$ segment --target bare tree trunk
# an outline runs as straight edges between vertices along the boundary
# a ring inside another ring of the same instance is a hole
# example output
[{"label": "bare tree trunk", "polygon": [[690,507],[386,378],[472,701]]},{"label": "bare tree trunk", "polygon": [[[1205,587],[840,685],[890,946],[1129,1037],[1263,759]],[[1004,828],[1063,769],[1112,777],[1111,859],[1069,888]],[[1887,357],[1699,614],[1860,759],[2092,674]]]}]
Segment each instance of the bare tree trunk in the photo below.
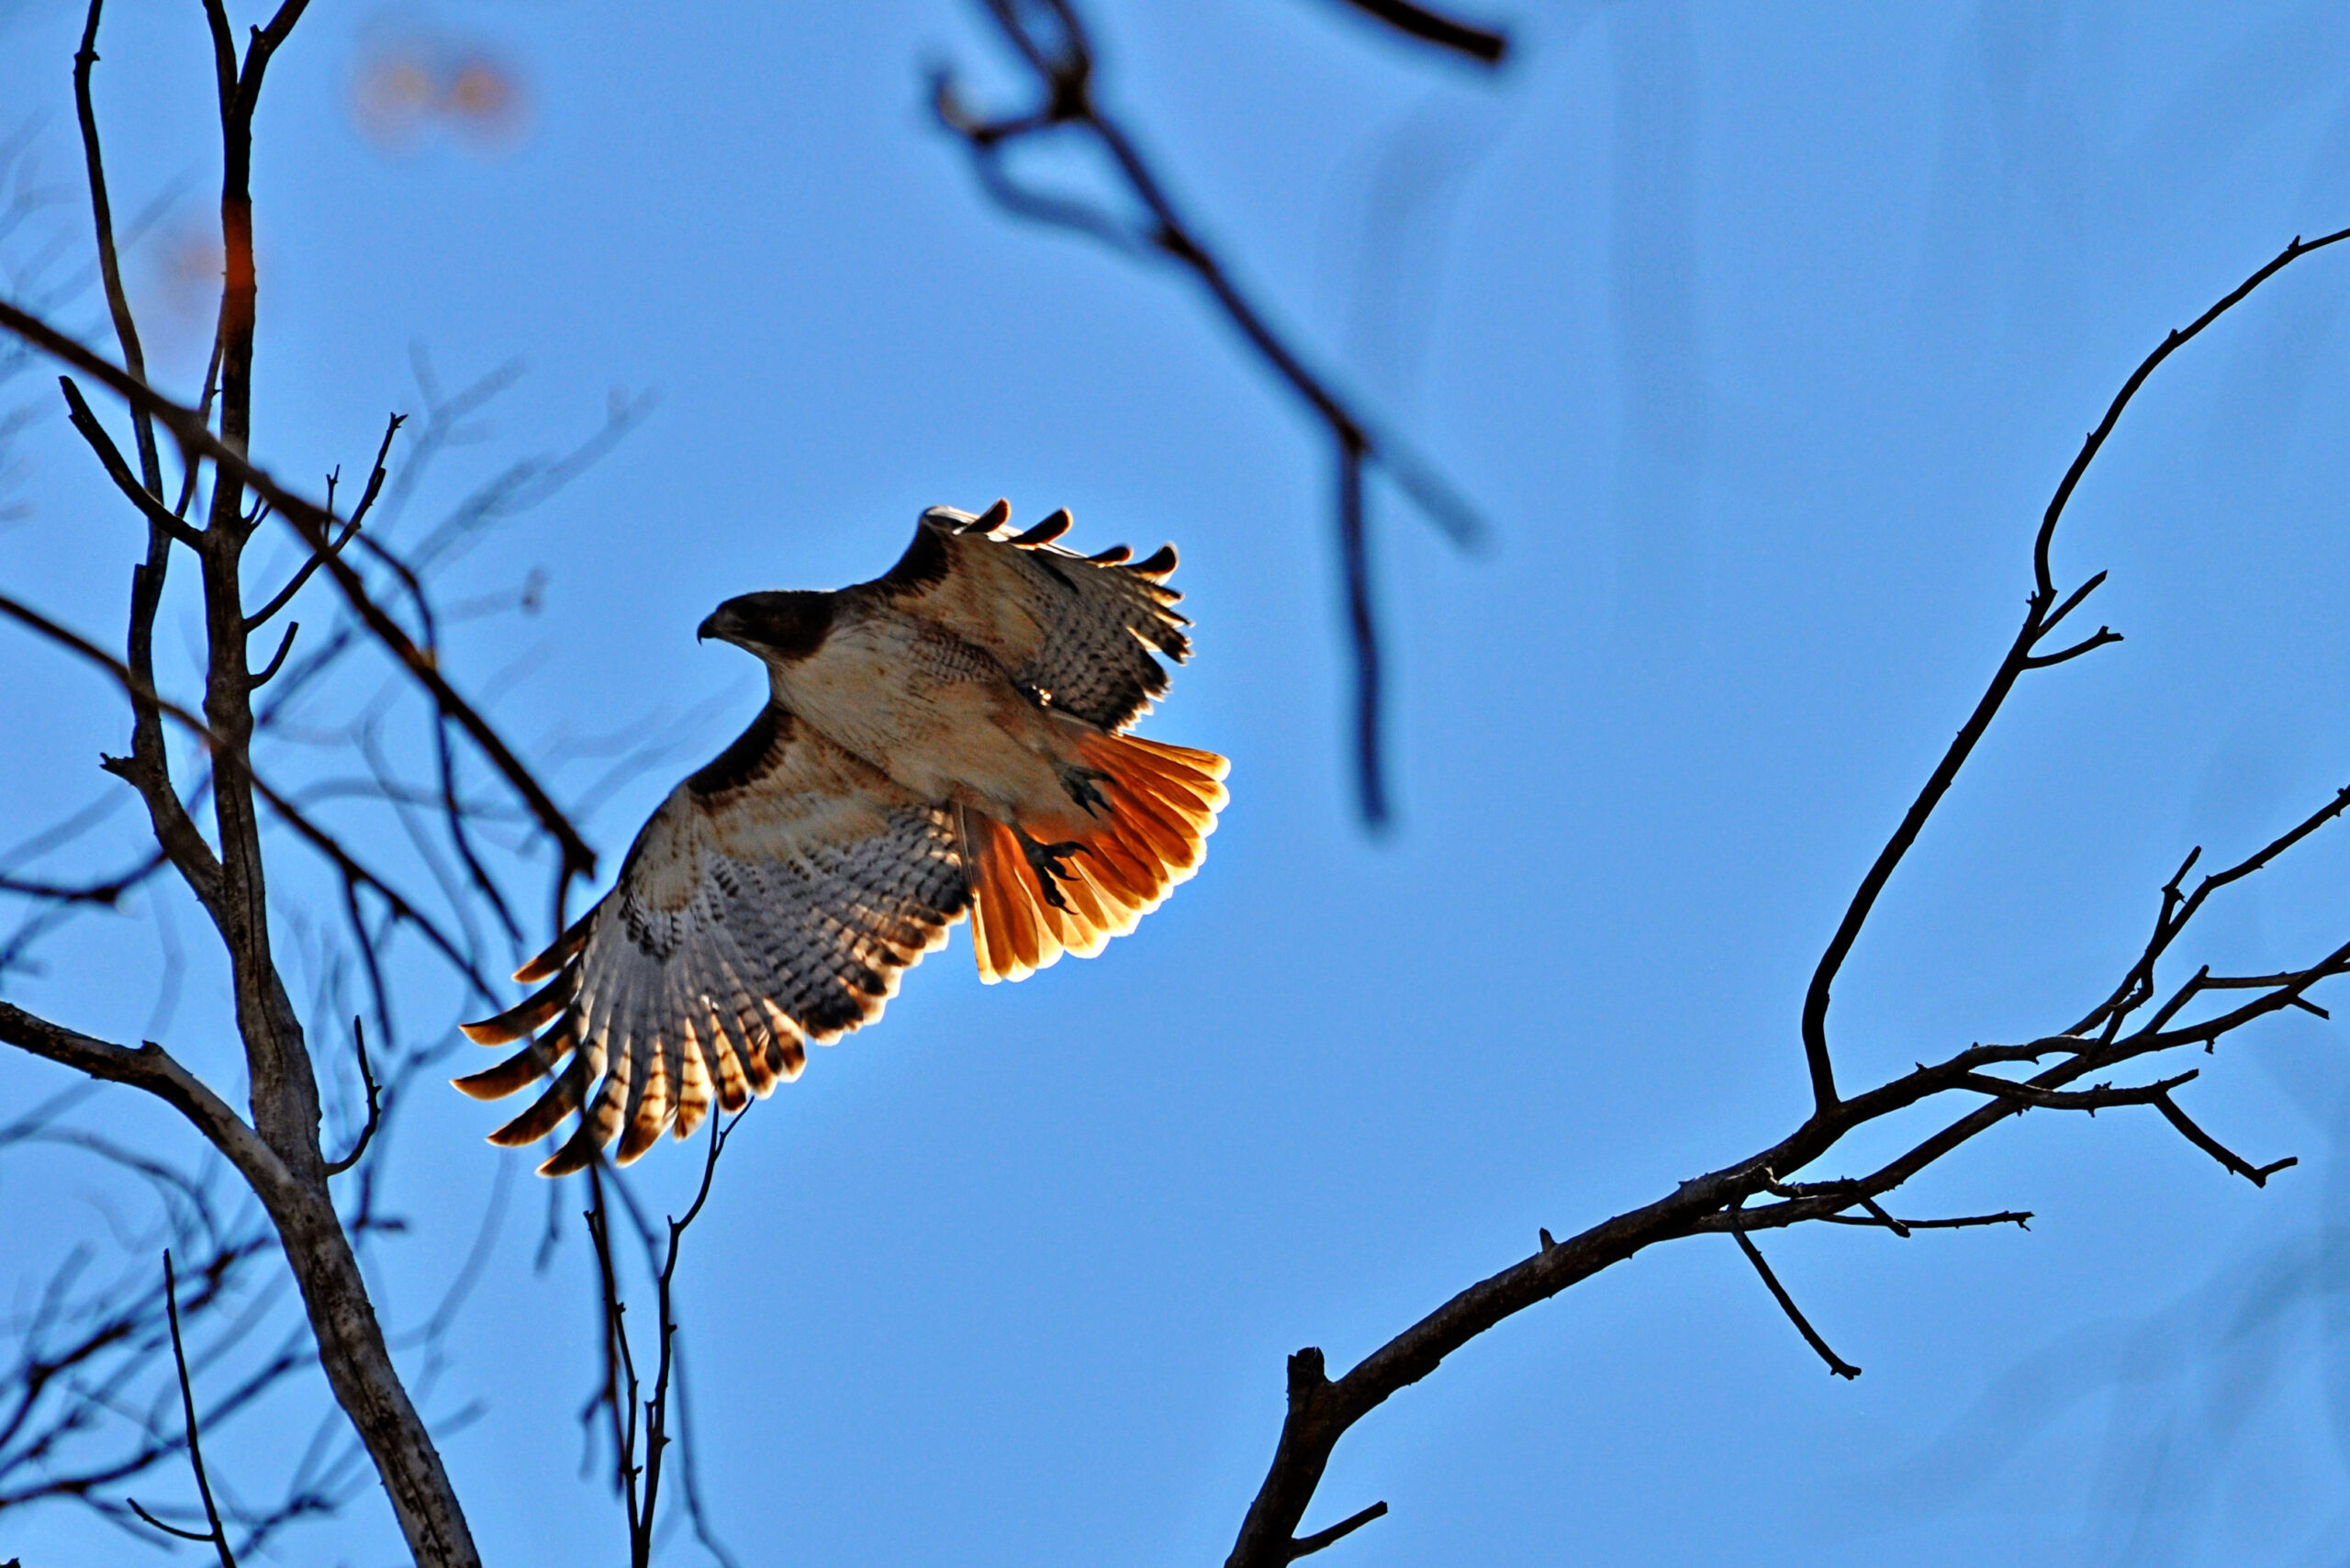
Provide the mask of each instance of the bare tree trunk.
[{"label": "bare tree trunk", "polygon": [[[479,1562],[463,1510],[431,1436],[397,1373],[329,1183],[338,1169],[322,1152],[320,1093],[301,1023],[273,955],[259,786],[249,761],[258,682],[248,660],[249,620],[241,585],[244,550],[266,509],[245,510],[251,399],[257,298],[250,183],[252,119],[267,62],[298,21],[308,0],[286,0],[265,27],[253,28],[241,62],[222,0],[205,0],[215,51],[223,140],[222,231],[224,278],[217,340],[218,440],[207,441],[204,413],[170,409],[143,386],[136,332],[120,288],[87,78],[96,56],[98,9],[94,2],[75,69],[102,270],[128,368],[106,376],[118,390],[132,391],[141,474],[135,478],[69,380],[66,390],[76,425],[150,523],[149,558],[134,570],[127,665],[53,625],[50,633],[110,668],[133,702],[132,754],[106,765],[141,793],[161,848],[212,918],[228,958],[252,1097],[249,1123],[157,1045],[132,1049],[90,1037],[0,1003],[0,1039],[96,1076],[139,1086],[175,1105],[231,1163],[263,1204],[299,1289],[329,1384],[375,1464],[416,1563],[432,1568],[474,1568]],[[151,637],[168,558],[175,543],[196,554],[201,576],[206,642],[204,715],[200,722],[156,695]],[[166,714],[198,733],[212,753],[216,842],[208,845],[173,788],[162,734]],[[159,412],[171,426],[188,466],[212,455],[214,482],[206,526],[198,532],[168,509],[151,430]],[[88,352],[50,342],[88,372]],[[273,793],[267,801],[283,816],[289,808]],[[17,620],[40,620],[11,604]]]},{"label": "bare tree trunk", "polygon": [[431,1436],[395,1369],[352,1247],[321,1178],[316,1186],[296,1182],[264,1199],[300,1288],[330,1387],[373,1459],[417,1564],[470,1568],[480,1562],[464,1512]]}]

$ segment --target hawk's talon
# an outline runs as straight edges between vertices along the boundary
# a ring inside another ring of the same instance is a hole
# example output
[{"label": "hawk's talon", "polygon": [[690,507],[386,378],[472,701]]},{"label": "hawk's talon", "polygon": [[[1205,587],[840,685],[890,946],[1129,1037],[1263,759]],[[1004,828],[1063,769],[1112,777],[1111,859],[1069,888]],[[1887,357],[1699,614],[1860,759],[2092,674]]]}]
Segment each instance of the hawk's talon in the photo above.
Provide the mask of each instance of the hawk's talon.
[{"label": "hawk's talon", "polygon": [[1060,769],[1060,781],[1072,801],[1091,815],[1098,815],[1100,811],[1108,809],[1110,802],[1095,786],[1097,781],[1108,779],[1111,776],[1103,771],[1080,765],[1069,765]]},{"label": "hawk's talon", "polygon": [[1075,854],[1091,852],[1086,845],[1074,841],[1047,844],[1039,842],[1016,826],[1013,831],[1028,864],[1036,877],[1040,892],[1052,908],[1067,910],[1069,906],[1058,885],[1074,875],[1065,862]]}]

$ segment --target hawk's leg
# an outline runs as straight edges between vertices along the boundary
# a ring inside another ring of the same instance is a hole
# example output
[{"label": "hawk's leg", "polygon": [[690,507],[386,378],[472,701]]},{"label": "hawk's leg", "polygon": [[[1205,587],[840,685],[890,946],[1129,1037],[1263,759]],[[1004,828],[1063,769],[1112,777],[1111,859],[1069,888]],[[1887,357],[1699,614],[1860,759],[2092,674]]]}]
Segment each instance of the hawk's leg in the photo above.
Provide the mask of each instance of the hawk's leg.
[{"label": "hawk's leg", "polygon": [[1065,862],[1077,853],[1090,853],[1088,846],[1075,840],[1045,845],[1015,824],[1012,829],[1035,876],[1046,903],[1057,909],[1067,909],[1069,905],[1058,884],[1072,874]]},{"label": "hawk's leg", "polygon": [[1059,768],[1060,781],[1072,801],[1091,815],[1096,815],[1110,805],[1106,798],[1095,786],[1112,776],[1102,771],[1078,764],[1068,764]]}]

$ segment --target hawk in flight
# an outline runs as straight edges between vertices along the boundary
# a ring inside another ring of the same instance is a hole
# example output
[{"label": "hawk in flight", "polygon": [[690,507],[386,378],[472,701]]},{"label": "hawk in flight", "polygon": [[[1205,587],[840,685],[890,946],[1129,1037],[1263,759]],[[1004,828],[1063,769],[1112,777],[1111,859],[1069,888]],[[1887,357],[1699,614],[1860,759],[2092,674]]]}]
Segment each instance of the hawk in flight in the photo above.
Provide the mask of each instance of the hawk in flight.
[{"label": "hawk in flight", "polygon": [[878,1018],[901,977],[968,912],[981,980],[1020,980],[1070,952],[1088,957],[1133,927],[1198,867],[1225,795],[1224,757],[1122,734],[1169,685],[1154,650],[1181,662],[1190,649],[1167,579],[1177,564],[1171,545],[1139,562],[1123,545],[1086,557],[1055,544],[1071,521],[1064,510],[1017,533],[1001,499],[983,515],[931,508],[900,562],[880,578],[834,592],[759,592],[727,600],[699,629],[755,655],[770,672],[770,701],[737,741],[675,789],[634,839],[612,890],[515,980],[546,984],[514,1008],[464,1030],[487,1046],[535,1036],[515,1056],[455,1085],[476,1099],[502,1098],[554,1075],[543,1096],[489,1138],[509,1148],[536,1141],[577,1110],[579,1126],[539,1170],[551,1177],[583,1168],[618,1134],[621,1164],[642,1156],[668,1126],[686,1138],[717,1103],[731,1112],[802,1071],[807,1040],[824,1043]]}]

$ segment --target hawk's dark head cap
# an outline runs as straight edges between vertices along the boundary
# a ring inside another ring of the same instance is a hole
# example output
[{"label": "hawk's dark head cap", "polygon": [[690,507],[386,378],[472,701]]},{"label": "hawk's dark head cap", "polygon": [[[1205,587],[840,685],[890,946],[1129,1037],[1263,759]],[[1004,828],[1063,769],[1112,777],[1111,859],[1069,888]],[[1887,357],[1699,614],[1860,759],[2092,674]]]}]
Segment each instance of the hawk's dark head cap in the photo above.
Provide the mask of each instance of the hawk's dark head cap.
[{"label": "hawk's dark head cap", "polygon": [[806,657],[822,646],[834,621],[836,595],[828,592],[767,591],[745,595],[725,601],[699,625],[698,636],[731,642],[754,653],[791,661]]}]

